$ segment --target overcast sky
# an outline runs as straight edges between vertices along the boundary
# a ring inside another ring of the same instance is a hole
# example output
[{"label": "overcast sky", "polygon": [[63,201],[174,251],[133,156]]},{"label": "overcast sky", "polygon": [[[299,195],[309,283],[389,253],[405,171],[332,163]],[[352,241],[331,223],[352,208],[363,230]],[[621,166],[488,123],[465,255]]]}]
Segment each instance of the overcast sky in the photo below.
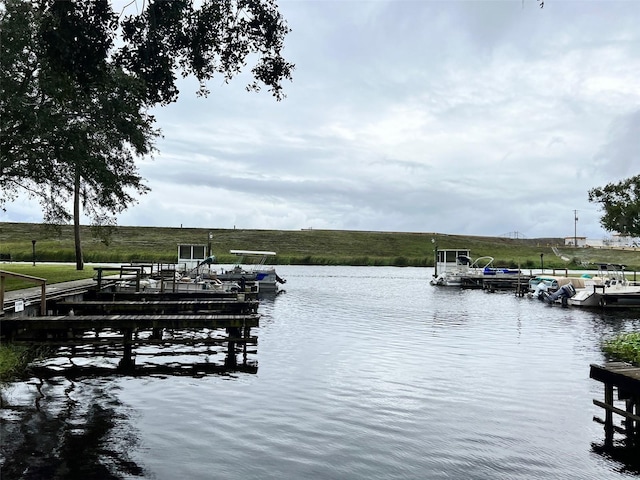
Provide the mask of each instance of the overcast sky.
[{"label": "overcast sky", "polygon": [[[118,217],[119,225],[297,230],[302,228],[426,232],[496,236],[517,232],[524,237],[573,236],[577,210],[577,235],[602,239],[599,207],[588,202],[588,189],[640,174],[640,1],[588,1],[546,0],[542,10],[535,0],[462,1],[280,0],[278,4],[292,31],[286,38],[285,58],[296,65],[293,82],[284,84],[287,98],[278,103],[266,90],[258,94],[244,91],[249,77],[239,77],[226,86],[220,79],[210,82],[211,96],[196,98],[196,83],[184,82],[178,102],[154,112],[163,134],[155,159],[139,162],[140,171],[152,191]],[[37,203],[19,201],[8,205],[0,220],[38,222],[42,219]]]}]

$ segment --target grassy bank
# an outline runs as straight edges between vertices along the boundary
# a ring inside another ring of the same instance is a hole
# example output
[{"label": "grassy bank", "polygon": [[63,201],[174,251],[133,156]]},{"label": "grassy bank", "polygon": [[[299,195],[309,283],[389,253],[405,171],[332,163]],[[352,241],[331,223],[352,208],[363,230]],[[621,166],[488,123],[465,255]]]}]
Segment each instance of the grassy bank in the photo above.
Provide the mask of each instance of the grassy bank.
[{"label": "grassy bank", "polygon": [[0,345],[0,383],[9,380],[22,371],[23,371],[26,364],[25,360],[27,349],[23,347],[17,347],[10,344]]},{"label": "grassy bank", "polygon": [[[584,262],[605,262],[626,264],[632,269],[640,269],[640,251],[564,247],[561,238],[513,239],[499,237],[465,236],[426,232],[421,233],[332,230],[299,230],[295,231],[146,227],[121,226],[116,228],[108,242],[103,242],[90,227],[82,227],[84,262],[126,262],[137,261],[170,263],[176,261],[178,243],[208,244],[211,233],[211,248],[219,263],[233,263],[236,258],[228,253],[230,249],[269,250],[277,252],[276,264],[389,266],[434,266],[434,248],[469,248],[473,258],[486,255],[494,257],[498,266],[529,268],[540,268],[542,253],[545,268],[577,268]],[[24,223],[0,223],[0,253],[10,254],[13,261],[31,262],[33,258],[32,240],[36,240],[36,261],[74,262],[73,230],[71,226],[64,226],[56,230],[40,224]],[[552,248],[559,247],[561,254],[569,258],[568,262],[555,255]]]},{"label": "grassy bank", "polygon": [[27,370],[28,365],[33,361],[46,356],[50,353],[49,349],[41,347],[32,347],[16,346],[9,343],[0,344],[0,384],[14,379],[23,376]]}]

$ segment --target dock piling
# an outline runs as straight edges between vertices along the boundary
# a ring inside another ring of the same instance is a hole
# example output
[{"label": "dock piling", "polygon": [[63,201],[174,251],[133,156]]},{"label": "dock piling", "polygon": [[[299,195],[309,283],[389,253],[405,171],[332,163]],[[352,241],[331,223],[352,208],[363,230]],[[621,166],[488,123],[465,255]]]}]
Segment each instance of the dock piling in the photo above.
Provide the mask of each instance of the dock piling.
[{"label": "dock piling", "polygon": [[[591,364],[590,377],[604,383],[604,401],[593,399],[593,404],[605,409],[605,417],[604,421],[594,416],[595,421],[604,424],[605,436],[605,445],[611,447],[614,443],[614,436],[616,432],[624,435],[626,445],[631,447],[640,448],[640,368],[623,362],[613,362],[603,365]],[[617,425],[614,421],[614,413],[622,418],[622,426]],[[615,390],[618,394],[617,400],[624,403],[624,409],[616,406]]]}]

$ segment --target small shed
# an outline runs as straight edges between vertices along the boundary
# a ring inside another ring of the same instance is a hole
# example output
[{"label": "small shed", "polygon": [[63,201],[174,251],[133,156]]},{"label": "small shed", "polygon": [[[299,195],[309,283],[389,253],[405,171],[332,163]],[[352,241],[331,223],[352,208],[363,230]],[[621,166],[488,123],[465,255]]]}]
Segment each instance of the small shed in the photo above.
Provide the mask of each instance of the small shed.
[{"label": "small shed", "polygon": [[207,245],[201,244],[178,244],[178,264],[188,270],[195,268],[207,258]]},{"label": "small shed", "polygon": [[570,237],[565,237],[564,240],[565,242],[565,246],[569,246],[586,247],[587,245],[587,239],[586,237],[578,236],[572,236]]}]

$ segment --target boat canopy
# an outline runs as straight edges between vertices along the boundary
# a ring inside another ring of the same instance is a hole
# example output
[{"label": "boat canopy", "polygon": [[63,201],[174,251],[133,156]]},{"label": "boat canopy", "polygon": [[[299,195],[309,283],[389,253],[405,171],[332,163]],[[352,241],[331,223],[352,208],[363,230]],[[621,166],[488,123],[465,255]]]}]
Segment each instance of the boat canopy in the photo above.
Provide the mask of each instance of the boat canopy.
[{"label": "boat canopy", "polygon": [[267,257],[272,256],[276,254],[276,252],[265,252],[258,250],[229,250],[229,253],[233,253],[235,255],[251,255],[263,257]]},{"label": "boat canopy", "polygon": [[277,252],[265,251],[260,251],[240,250],[230,250],[230,253],[233,254],[241,256],[249,255],[258,256],[275,256]]},{"label": "boat canopy", "polygon": [[598,265],[598,269],[601,271],[622,271],[626,269],[626,266],[621,264],[608,264],[600,263],[596,265]]},{"label": "boat canopy", "polygon": [[240,263],[244,263],[246,257],[250,259],[248,263],[253,264],[255,268],[261,268],[266,262],[268,257],[275,256],[277,252],[267,251],[262,251],[240,250],[230,250],[230,253],[240,257],[238,261]]}]

